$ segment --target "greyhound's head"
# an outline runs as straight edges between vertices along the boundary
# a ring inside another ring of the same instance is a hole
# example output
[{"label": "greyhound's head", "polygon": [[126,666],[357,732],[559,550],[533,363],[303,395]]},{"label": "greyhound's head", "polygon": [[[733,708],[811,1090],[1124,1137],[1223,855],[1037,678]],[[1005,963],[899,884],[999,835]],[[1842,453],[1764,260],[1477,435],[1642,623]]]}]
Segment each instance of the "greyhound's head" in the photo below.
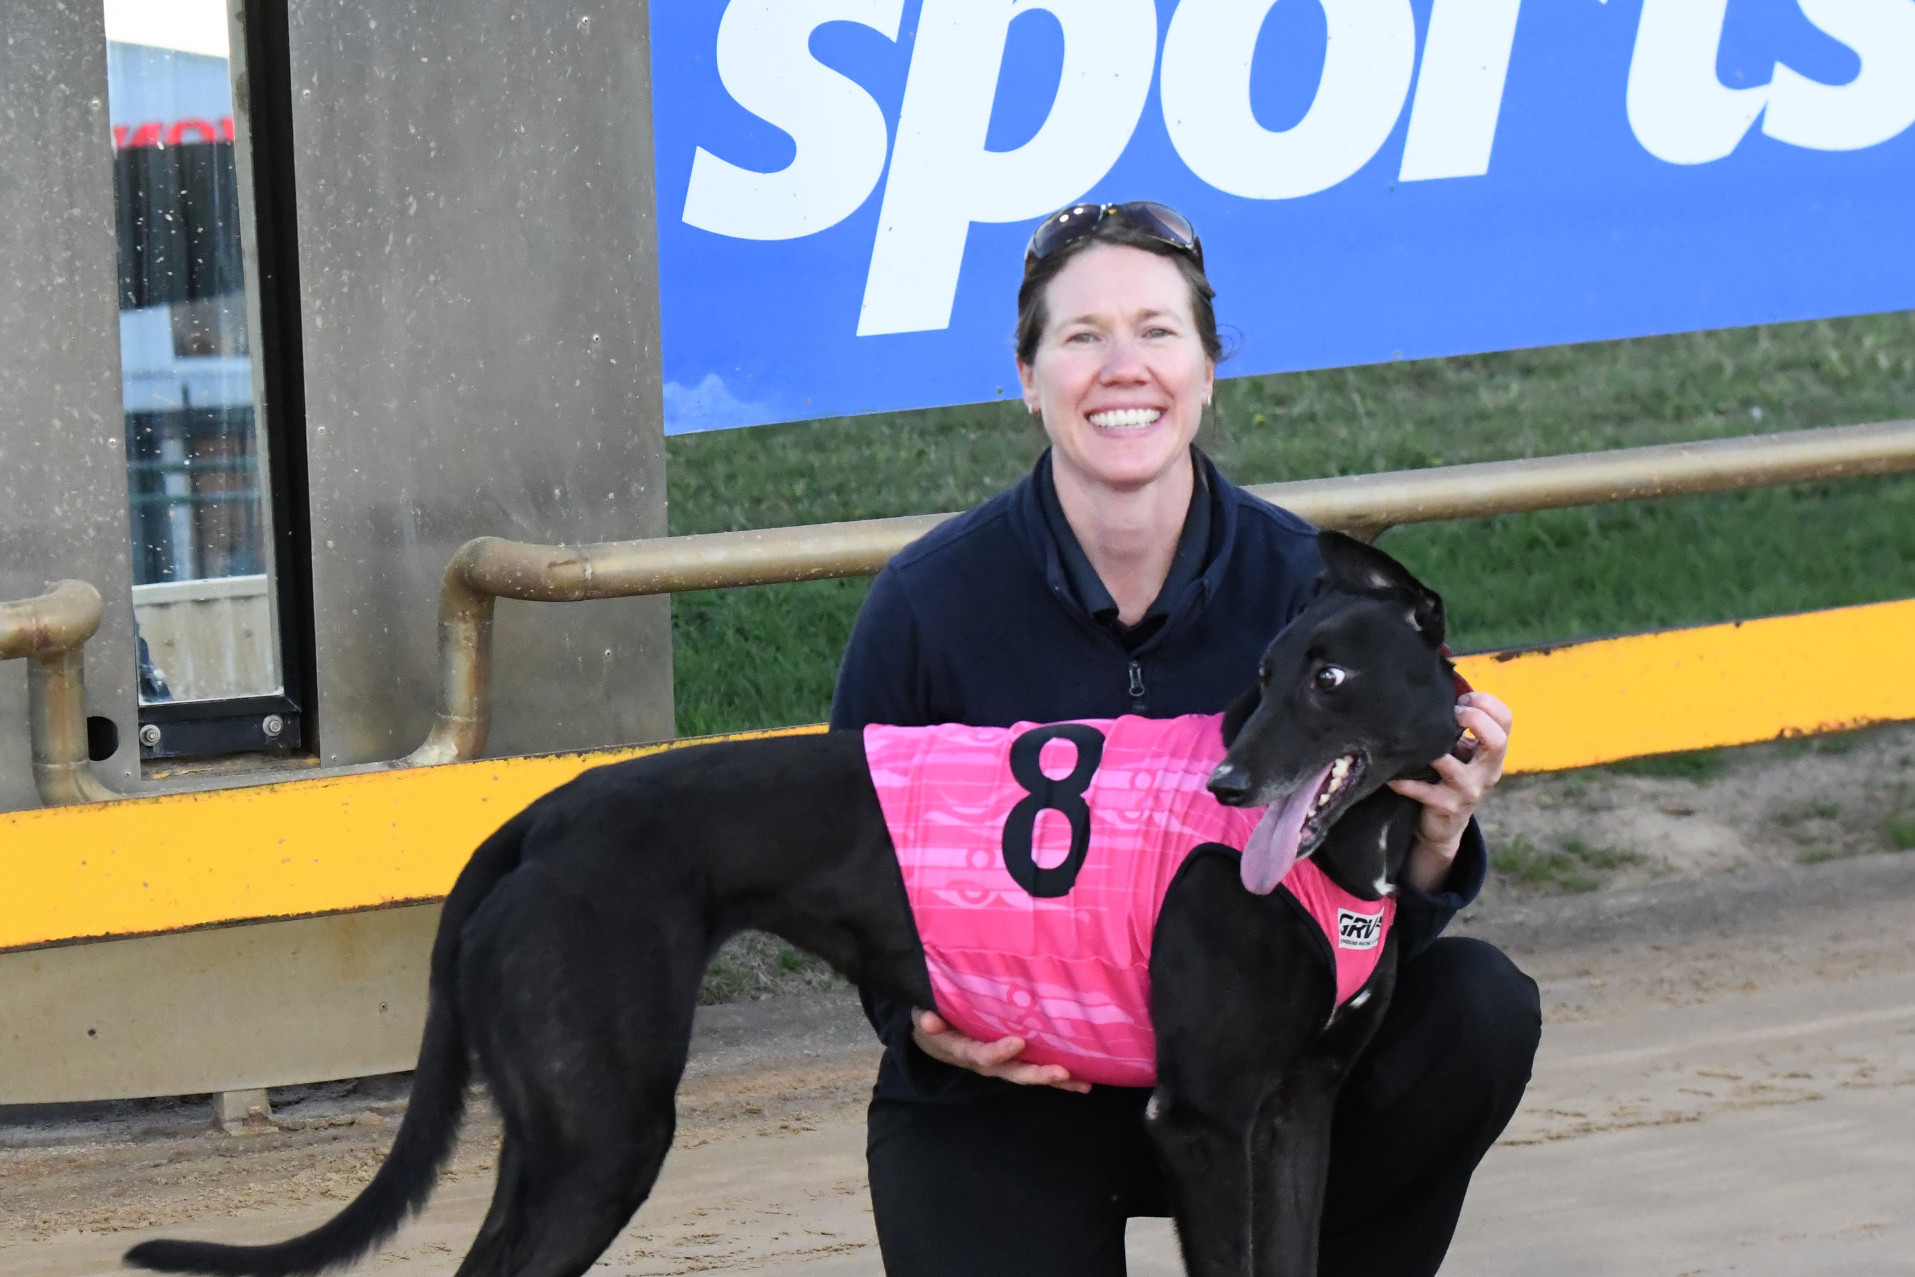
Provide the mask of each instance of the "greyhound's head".
[{"label": "greyhound's head", "polygon": [[1309,603],[1273,640],[1260,662],[1253,709],[1249,696],[1226,718],[1226,732],[1235,727],[1226,756],[1209,778],[1209,789],[1226,806],[1269,806],[1244,851],[1243,878],[1246,888],[1261,895],[1273,889],[1298,858],[1311,856],[1341,813],[1391,780],[1420,771],[1457,744],[1455,675],[1443,649],[1445,626],[1442,600],[1387,554],[1338,532],[1318,534],[1324,568]]}]

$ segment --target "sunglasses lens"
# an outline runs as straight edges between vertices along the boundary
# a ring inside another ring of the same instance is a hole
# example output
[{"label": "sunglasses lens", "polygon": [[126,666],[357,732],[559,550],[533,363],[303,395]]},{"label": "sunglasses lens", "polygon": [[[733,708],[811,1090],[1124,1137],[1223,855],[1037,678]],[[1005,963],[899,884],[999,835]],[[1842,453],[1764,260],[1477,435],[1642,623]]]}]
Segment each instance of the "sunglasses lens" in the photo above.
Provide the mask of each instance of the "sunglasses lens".
[{"label": "sunglasses lens", "polygon": [[1152,201],[1135,201],[1119,207],[1118,212],[1128,224],[1190,253],[1201,270],[1203,266],[1203,254],[1201,244],[1192,225],[1184,216],[1168,206]]},{"label": "sunglasses lens", "polygon": [[1026,250],[1026,271],[1036,262],[1049,256],[1064,246],[1088,234],[1108,212],[1117,215],[1129,226],[1192,254],[1201,269],[1202,263],[1201,245],[1190,222],[1174,209],[1153,201],[1134,201],[1114,206],[1087,203],[1070,206],[1047,217],[1032,235]]},{"label": "sunglasses lens", "polygon": [[1103,216],[1103,206],[1095,204],[1079,204],[1062,210],[1046,218],[1034,233],[1027,249],[1027,259],[1041,259],[1048,256],[1062,246],[1086,234]]},{"label": "sunglasses lens", "polygon": [[1130,224],[1183,248],[1193,248],[1196,243],[1196,233],[1188,220],[1175,210],[1165,205],[1151,201],[1136,201],[1121,207],[1121,212]]}]

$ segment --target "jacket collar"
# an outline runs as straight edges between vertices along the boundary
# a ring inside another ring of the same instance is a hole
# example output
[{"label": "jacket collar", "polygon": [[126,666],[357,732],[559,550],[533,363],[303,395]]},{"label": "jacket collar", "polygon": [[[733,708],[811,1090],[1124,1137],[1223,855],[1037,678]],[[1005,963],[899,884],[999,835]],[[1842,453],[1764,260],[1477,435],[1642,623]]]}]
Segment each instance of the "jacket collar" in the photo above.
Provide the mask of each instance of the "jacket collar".
[{"label": "jacket collar", "polygon": [[[1221,475],[1209,458],[1193,445],[1192,451],[1200,485],[1209,497],[1208,541],[1201,567],[1173,596],[1158,599],[1166,618],[1156,632],[1130,654],[1135,657],[1147,655],[1201,610],[1216,590],[1234,550],[1244,492]],[[1084,600],[1074,585],[1066,558],[1067,550],[1053,534],[1046,510],[1046,490],[1051,488],[1051,453],[1047,448],[1027,475],[1009,492],[1012,528],[1055,599],[1075,619],[1121,648],[1118,637],[1093,617],[1091,610],[1099,600]],[[1068,547],[1081,557],[1082,549],[1074,545]]]}]

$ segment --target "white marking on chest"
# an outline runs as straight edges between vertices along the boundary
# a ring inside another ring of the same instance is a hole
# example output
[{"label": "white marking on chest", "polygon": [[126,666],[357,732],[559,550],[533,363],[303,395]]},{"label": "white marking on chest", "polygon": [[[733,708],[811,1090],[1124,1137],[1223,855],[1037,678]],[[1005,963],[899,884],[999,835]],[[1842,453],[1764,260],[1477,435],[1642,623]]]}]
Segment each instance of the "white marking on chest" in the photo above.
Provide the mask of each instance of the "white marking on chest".
[{"label": "white marking on chest", "polygon": [[1377,841],[1377,853],[1384,863],[1372,887],[1379,896],[1387,897],[1395,894],[1395,887],[1387,881],[1387,860],[1389,831],[1387,826],[1379,830]]}]

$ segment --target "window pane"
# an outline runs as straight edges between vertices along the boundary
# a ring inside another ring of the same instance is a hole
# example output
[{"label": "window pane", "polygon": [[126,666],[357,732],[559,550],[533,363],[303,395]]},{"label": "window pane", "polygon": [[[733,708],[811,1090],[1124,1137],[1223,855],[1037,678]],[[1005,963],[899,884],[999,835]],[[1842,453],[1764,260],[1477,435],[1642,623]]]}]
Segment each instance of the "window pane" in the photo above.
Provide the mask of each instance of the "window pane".
[{"label": "window pane", "polygon": [[141,699],[147,703],[275,694],[281,687],[250,325],[249,276],[242,225],[224,0],[108,0],[105,6],[118,225],[121,346]]}]

